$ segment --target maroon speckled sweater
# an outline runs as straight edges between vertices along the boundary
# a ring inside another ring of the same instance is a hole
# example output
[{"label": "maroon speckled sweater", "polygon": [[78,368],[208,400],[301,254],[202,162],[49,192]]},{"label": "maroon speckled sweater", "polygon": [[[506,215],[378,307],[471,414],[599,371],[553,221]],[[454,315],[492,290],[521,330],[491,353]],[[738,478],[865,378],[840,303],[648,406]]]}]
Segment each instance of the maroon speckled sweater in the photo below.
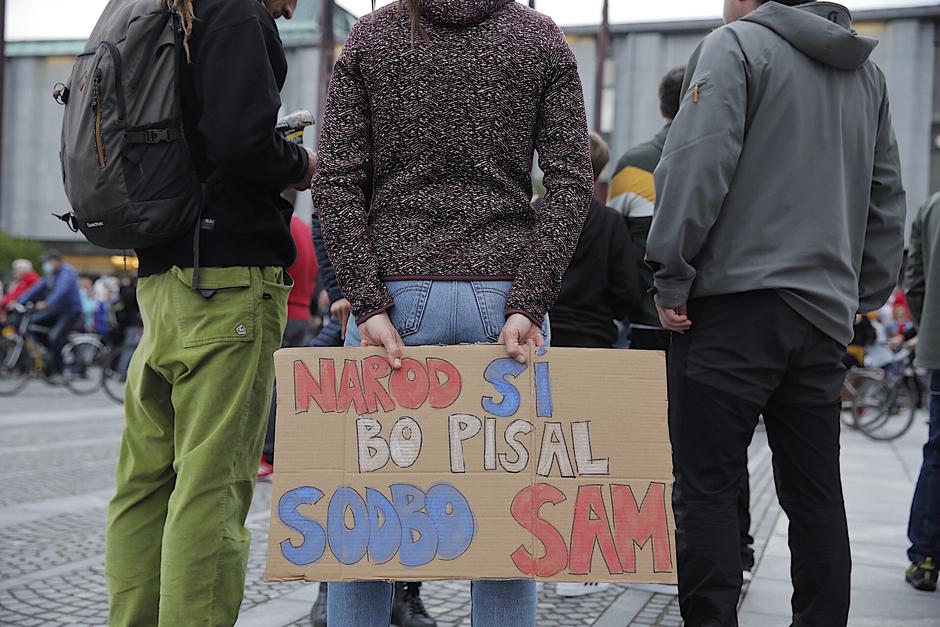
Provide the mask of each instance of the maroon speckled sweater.
[{"label": "maroon speckled sweater", "polygon": [[[393,305],[383,280],[423,278],[446,280],[513,280],[506,313],[523,313],[539,324],[558,294],[561,278],[577,243],[592,196],[593,183],[582,89],[574,56],[559,28],[547,17],[511,0],[418,0],[430,42],[412,34],[407,9],[390,4],[361,19],[351,31],[333,73],[320,142],[318,171],[313,183],[314,205],[320,216],[327,248],[344,294],[349,298],[358,323]],[[547,195],[537,211],[530,207],[532,159],[537,149]],[[374,197],[367,212],[361,189],[368,160],[374,160]]]}]

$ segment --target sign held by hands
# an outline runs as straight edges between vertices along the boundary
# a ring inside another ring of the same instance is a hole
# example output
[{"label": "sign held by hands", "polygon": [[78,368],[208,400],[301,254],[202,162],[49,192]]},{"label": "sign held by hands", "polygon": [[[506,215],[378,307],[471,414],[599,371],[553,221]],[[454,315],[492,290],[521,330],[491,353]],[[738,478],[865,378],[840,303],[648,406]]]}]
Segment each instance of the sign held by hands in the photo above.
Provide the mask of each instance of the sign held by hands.
[{"label": "sign held by hands", "polygon": [[276,354],[278,390],[277,459],[266,579],[273,580],[307,579],[311,581],[535,578],[542,581],[674,583],[676,579],[671,454],[667,430],[664,357],[660,353],[615,350],[533,349],[525,365],[506,357],[503,346],[406,347],[402,369],[393,371],[381,351],[370,349],[283,349]]}]

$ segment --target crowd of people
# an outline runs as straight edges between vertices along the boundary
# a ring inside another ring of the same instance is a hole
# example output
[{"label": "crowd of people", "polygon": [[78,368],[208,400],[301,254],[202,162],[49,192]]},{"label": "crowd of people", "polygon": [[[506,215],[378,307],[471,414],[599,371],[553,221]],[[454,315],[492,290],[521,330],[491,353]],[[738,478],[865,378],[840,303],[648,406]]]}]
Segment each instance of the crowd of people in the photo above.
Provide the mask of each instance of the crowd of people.
[{"label": "crowd of people", "polygon": [[62,373],[63,368],[61,351],[71,333],[82,332],[98,335],[107,346],[120,346],[142,326],[136,302],[136,280],[130,275],[121,276],[105,275],[98,276],[80,275],[73,266],[65,262],[62,254],[54,249],[45,252],[40,275],[29,259],[16,259],[11,266],[10,279],[0,293],[0,323],[6,322],[15,327],[24,312],[22,306],[29,305],[33,308],[29,322],[46,331],[34,333],[36,339],[46,345],[50,354],[49,373],[53,380]]},{"label": "crowd of people", "polygon": [[[298,0],[163,0],[183,35],[182,118],[195,175],[207,182],[202,212],[193,234],[138,250],[137,303],[146,323],[127,376],[124,431],[107,528],[106,568],[112,625],[233,625],[242,599],[250,536],[244,525],[256,478],[276,471],[273,351],[282,346],[382,347],[398,370],[405,345],[497,343],[522,363],[530,347],[557,346],[668,350],[669,428],[674,454],[679,600],[686,626],[733,626],[743,579],[752,566],[746,449],[761,416],[772,448],[778,497],[790,520],[794,625],[845,627],[850,603],[851,557],[839,468],[839,426],[846,346],[862,336],[861,323],[894,295],[886,337],[897,343],[920,335],[919,365],[932,369],[931,434],[912,512],[909,581],[920,590],[936,589],[940,463],[937,334],[940,320],[938,197],[915,220],[906,293],[896,291],[903,256],[906,203],[884,76],[869,57],[877,42],[852,31],[850,12],[837,4],[797,0],[724,0],[725,25],[706,37],[685,66],[668,72],[658,90],[664,126],[616,161],[606,199],[595,194],[611,153],[600,134],[589,133],[576,59],[563,33],[549,18],[511,0],[405,0],[377,9],[354,25],[333,70],[317,154],[273,132],[288,65],[274,20],[292,17]],[[52,252],[42,279],[18,261],[15,301],[36,300],[55,330],[79,324],[107,334],[114,309],[133,285],[112,279],[82,280]],[[317,627],[433,627],[417,583],[367,582],[323,583],[311,617]],[[521,579],[472,581],[472,621],[476,626],[535,626],[536,584]],[[292,193],[313,191],[312,225],[293,216]],[[546,192],[533,200],[532,165],[536,154]],[[570,584],[559,594],[588,594],[599,586]]]}]

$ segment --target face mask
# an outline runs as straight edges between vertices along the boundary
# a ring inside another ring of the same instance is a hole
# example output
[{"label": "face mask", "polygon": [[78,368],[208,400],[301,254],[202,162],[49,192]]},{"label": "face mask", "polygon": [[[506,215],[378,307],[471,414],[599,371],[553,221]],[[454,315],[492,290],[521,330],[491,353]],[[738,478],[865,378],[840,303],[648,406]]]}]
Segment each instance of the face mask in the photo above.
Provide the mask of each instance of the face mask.
[{"label": "face mask", "polygon": [[42,267],[44,275],[45,274],[51,274],[53,271],[53,267],[51,263],[51,262],[46,261],[48,262],[43,262]]}]

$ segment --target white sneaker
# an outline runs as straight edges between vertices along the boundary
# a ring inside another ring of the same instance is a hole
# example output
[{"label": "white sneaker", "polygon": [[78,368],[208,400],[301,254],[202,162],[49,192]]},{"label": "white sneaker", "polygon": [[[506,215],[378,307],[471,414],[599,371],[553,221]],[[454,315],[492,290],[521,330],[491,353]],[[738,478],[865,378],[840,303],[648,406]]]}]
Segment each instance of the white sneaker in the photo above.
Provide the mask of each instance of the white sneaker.
[{"label": "white sneaker", "polygon": [[582,596],[604,591],[609,588],[611,584],[605,583],[558,583],[556,589],[557,595],[564,597],[575,597]]},{"label": "white sneaker", "polygon": [[752,575],[752,571],[750,570],[743,570],[742,572],[743,580],[744,582],[748,582],[752,581],[753,576]]}]

